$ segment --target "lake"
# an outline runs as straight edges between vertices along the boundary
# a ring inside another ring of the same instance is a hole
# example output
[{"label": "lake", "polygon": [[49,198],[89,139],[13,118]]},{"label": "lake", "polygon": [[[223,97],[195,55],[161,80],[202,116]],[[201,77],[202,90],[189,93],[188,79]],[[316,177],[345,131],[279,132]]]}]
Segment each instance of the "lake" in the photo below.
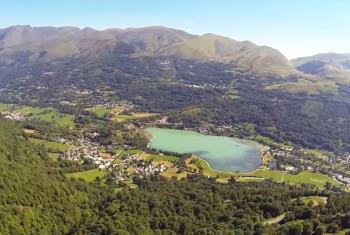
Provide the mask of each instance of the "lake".
[{"label": "lake", "polygon": [[147,128],[147,130],[152,136],[149,148],[155,149],[159,151],[165,151],[182,154],[191,153],[207,161],[213,169],[223,171],[231,172],[236,171],[245,172],[249,172],[253,171],[261,165],[262,161],[260,157],[260,150],[262,149],[262,145],[250,141],[221,136],[204,135],[193,131],[157,128]]}]

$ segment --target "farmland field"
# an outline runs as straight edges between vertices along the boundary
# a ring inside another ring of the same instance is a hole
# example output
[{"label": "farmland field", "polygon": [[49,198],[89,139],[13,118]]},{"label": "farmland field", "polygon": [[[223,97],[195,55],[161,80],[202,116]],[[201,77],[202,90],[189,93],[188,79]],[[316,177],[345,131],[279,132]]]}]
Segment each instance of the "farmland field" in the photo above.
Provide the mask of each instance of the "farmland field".
[{"label": "farmland field", "polygon": [[166,161],[174,163],[175,162],[181,158],[175,156],[161,155],[155,155],[145,154],[141,157],[145,160],[150,161]]},{"label": "farmland field", "polygon": [[315,185],[318,187],[322,189],[327,182],[328,182],[335,186],[340,186],[340,184],[336,182],[331,178],[329,176],[323,175],[319,173],[315,173],[307,171],[304,171],[296,175],[288,174],[287,173],[284,177],[284,181],[285,181],[291,184],[298,184],[296,183],[302,184],[300,183],[311,184]]},{"label": "farmland field", "polygon": [[101,118],[105,116],[107,114],[111,113],[111,110],[109,108],[101,106],[97,106],[95,107],[94,107],[86,109],[86,110],[91,112],[95,114],[96,114],[97,117]]},{"label": "farmland field", "polygon": [[98,177],[102,179],[104,179],[106,176],[106,171],[101,170],[97,169],[91,169],[93,170],[89,170],[80,172],[70,173],[66,174],[67,179],[68,178],[71,178],[82,179],[87,182],[91,182],[95,180]]},{"label": "farmland field", "polygon": [[143,112],[137,113],[131,113],[130,115],[120,114],[120,111],[119,113],[115,113],[114,121],[115,120],[117,122],[124,122],[129,120],[142,119],[157,116],[155,115],[159,115],[158,114],[152,113],[141,113]]},{"label": "farmland field", "polygon": [[33,138],[29,138],[29,139],[32,143],[44,145],[48,150],[50,152],[65,152],[69,150],[69,146],[65,144],[56,142],[49,141],[41,139]]},{"label": "farmland field", "polygon": [[9,112],[17,112],[22,114],[25,116],[34,117],[32,118],[47,122],[52,123],[58,126],[65,126],[70,128],[74,128],[75,124],[74,123],[74,116],[72,115],[59,113],[58,111],[52,108],[42,108],[26,106],[21,106],[13,104],[7,104],[1,103],[0,106],[0,112],[8,111]]},{"label": "farmland field", "polygon": [[74,128],[75,124],[74,123],[74,116],[72,115],[62,114],[55,111],[51,111],[53,112],[42,114],[40,114],[36,116],[38,119],[46,122],[53,123],[59,126],[66,126],[70,128]]}]

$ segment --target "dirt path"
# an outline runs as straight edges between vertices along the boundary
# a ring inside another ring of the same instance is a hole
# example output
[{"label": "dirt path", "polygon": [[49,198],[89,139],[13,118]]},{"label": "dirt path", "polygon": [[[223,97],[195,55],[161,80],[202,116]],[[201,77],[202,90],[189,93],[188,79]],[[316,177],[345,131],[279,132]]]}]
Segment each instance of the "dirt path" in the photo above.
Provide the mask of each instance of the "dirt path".
[{"label": "dirt path", "polygon": [[283,184],[284,179],[284,175],[287,173],[282,173],[281,183],[282,182]]},{"label": "dirt path", "polygon": [[278,216],[267,220],[262,223],[265,225],[269,225],[273,224],[278,223],[284,219],[285,215],[285,213],[282,214]]}]

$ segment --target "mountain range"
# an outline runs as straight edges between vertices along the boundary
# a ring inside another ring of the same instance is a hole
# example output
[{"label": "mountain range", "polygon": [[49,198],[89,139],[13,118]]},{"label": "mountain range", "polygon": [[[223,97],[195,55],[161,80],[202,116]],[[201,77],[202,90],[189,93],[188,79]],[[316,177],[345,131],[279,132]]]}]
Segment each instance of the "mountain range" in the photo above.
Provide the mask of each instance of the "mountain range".
[{"label": "mountain range", "polygon": [[350,82],[350,53],[343,54],[331,53],[323,53],[307,57],[298,58],[291,61],[299,71],[308,74],[316,75],[328,79],[333,79],[338,80],[338,82]]},{"label": "mountain range", "polygon": [[174,56],[185,59],[210,61],[231,64],[239,69],[265,73],[289,74],[292,70],[290,63],[280,52],[272,48],[265,46],[258,46],[251,42],[247,41],[238,41],[225,37],[213,34],[207,34],[199,36],[190,34],[180,30],[161,27],[133,28],[123,29],[109,29],[100,31],[89,28],[80,29],[73,27],[45,27],[13,26],[8,28],[0,30],[0,56],[8,58],[12,58],[19,55],[23,56],[31,62],[50,62],[56,60],[67,58],[86,58],[91,60],[107,56],[111,54],[127,54],[134,57],[147,56],[151,57],[164,56]]}]

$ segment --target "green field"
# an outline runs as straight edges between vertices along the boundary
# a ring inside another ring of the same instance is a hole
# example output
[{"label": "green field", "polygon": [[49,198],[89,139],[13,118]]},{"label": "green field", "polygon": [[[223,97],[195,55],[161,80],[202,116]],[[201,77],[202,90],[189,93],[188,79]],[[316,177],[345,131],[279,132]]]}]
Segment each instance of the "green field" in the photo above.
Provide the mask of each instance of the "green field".
[{"label": "green field", "polygon": [[108,114],[112,114],[114,117],[114,121],[119,122],[124,122],[129,120],[140,119],[156,116],[158,114],[152,113],[143,112],[133,113],[129,114],[131,115],[122,114],[124,110],[119,108],[110,109],[110,108],[99,106],[95,106],[97,107],[93,107],[86,109],[86,110],[91,112],[97,115],[97,117],[101,118]]},{"label": "green field", "polygon": [[296,175],[289,174],[285,174],[284,177],[284,181],[285,181],[291,184],[302,184],[300,183],[308,184],[312,184],[322,189],[327,182],[328,182],[335,186],[340,186],[340,184],[335,181],[330,177],[319,173],[315,173],[307,171],[304,171]]},{"label": "green field", "polygon": [[51,112],[37,115],[36,118],[40,119],[39,120],[47,122],[56,124],[59,126],[66,126],[70,128],[74,128],[75,124],[74,123],[74,116],[72,115],[62,114],[55,111],[53,111]]},{"label": "green field", "polygon": [[50,153],[49,151],[48,156],[53,162],[59,161],[58,160],[59,154],[57,153]]},{"label": "green field", "polygon": [[110,113],[111,113],[111,109],[110,109],[106,107],[101,106],[98,106],[94,107],[86,109],[87,110],[95,114],[96,114],[97,117],[101,118]]},{"label": "green field", "polygon": [[197,158],[198,159],[196,165],[202,170],[204,175],[210,177],[219,177],[219,181],[223,182],[232,176],[236,176],[239,180],[246,181],[252,181],[256,180],[260,178],[266,179],[270,179],[277,182],[286,182],[290,184],[309,184],[314,185],[323,190],[325,184],[328,182],[337,187],[340,187],[340,184],[332,179],[331,177],[318,173],[314,173],[309,171],[303,171],[296,175],[287,173],[280,171],[271,171],[266,168],[260,168],[255,171],[251,173],[246,173],[222,172],[211,169],[209,165],[205,160]]},{"label": "green field", "polygon": [[335,181],[330,177],[319,173],[315,173],[308,171],[303,171],[296,175],[292,174],[284,173],[280,171],[271,171],[267,169],[260,169],[251,174],[253,175],[265,178],[266,179],[271,179],[278,182],[286,182],[290,184],[309,184],[314,185],[321,189],[323,189],[325,184],[328,182],[335,186],[339,187],[341,185]]},{"label": "green field", "polygon": [[152,161],[166,161],[174,163],[175,162],[180,159],[179,157],[164,155],[150,155],[145,158],[145,160]]},{"label": "green field", "polygon": [[141,154],[145,151],[137,149],[136,149],[132,149],[125,151],[126,153],[131,154]]},{"label": "green field", "polygon": [[308,152],[306,153],[311,154],[317,156],[315,157],[321,158],[325,160],[328,159],[329,154],[326,152],[316,149],[311,149],[306,151]]},{"label": "green field", "polygon": [[211,168],[207,161],[204,160],[197,157],[194,157],[194,160],[195,158],[197,162],[196,164],[200,170],[202,170],[204,175],[210,177],[217,177],[224,178],[234,176],[237,174],[229,172],[224,172],[218,171],[211,169]]},{"label": "green field", "polygon": [[106,171],[98,169],[91,169],[93,170],[89,170],[80,172],[70,173],[66,174],[67,179],[68,178],[71,178],[82,179],[87,182],[91,182],[95,180],[98,177],[102,179],[106,179],[105,178],[107,174]]},{"label": "green field", "polygon": [[336,93],[338,89],[338,85],[333,81],[311,81],[303,79],[298,80],[300,81],[294,82],[287,82],[278,84],[274,84],[266,87],[264,89],[271,90],[277,89],[284,90],[294,93],[303,92],[305,92],[311,95],[314,94],[318,94],[321,92],[327,92]]},{"label": "green field", "polygon": [[306,204],[304,205],[308,205],[311,202],[313,206],[322,205],[320,204],[325,204],[327,203],[327,199],[329,198],[325,197],[315,196],[312,196],[308,197],[302,197],[301,200]]},{"label": "green field", "polygon": [[22,107],[16,110],[16,111],[25,115],[31,114],[35,115],[40,114],[46,111],[45,110],[45,109],[40,108],[36,107]]},{"label": "green field", "polygon": [[34,138],[29,138],[29,141],[35,144],[38,144],[43,145],[51,152],[65,152],[69,150],[69,146],[65,144],[56,142],[54,142],[46,140]]},{"label": "green field", "polygon": [[256,141],[265,145],[278,147],[282,147],[286,146],[286,145],[274,141],[270,138],[264,136],[258,135],[253,139]]},{"label": "green field", "polygon": [[115,117],[115,121],[120,122],[128,121],[129,120],[142,119],[156,116],[159,114],[151,113],[132,113],[131,115],[117,114]]},{"label": "green field", "polygon": [[52,123],[59,126],[65,126],[70,128],[74,128],[75,127],[74,120],[74,116],[72,115],[59,113],[58,111],[52,108],[43,108],[26,106],[10,104],[5,104],[1,103],[0,106],[0,112],[9,111],[13,112],[14,111],[22,114],[25,116],[30,116],[40,120],[43,121],[47,122]]},{"label": "green field", "polygon": [[286,175],[286,173],[279,171],[271,171],[267,169],[259,169],[254,172],[255,173],[249,174],[251,175],[258,176],[256,177],[261,177],[265,179],[271,179],[277,182],[281,182],[283,181],[282,176]]}]

